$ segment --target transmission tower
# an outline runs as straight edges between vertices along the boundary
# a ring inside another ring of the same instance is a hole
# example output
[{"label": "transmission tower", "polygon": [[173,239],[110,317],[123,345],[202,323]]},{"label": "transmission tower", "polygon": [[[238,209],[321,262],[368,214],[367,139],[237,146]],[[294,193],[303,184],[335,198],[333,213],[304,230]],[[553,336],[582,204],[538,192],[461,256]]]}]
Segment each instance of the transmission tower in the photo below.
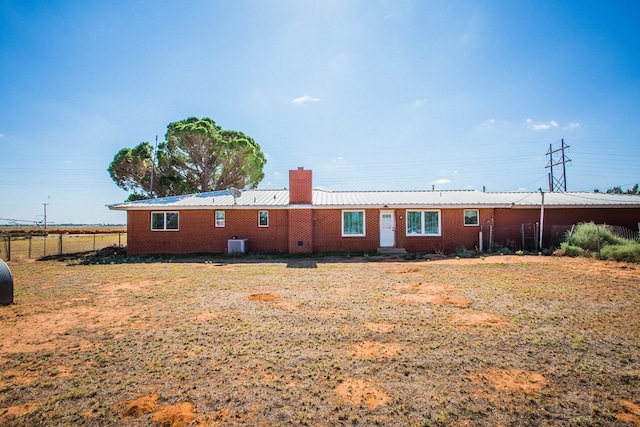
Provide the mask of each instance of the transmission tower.
[{"label": "transmission tower", "polygon": [[[550,144],[549,151],[545,154],[550,157],[546,168],[550,169],[548,176],[548,183],[549,187],[547,191],[552,192],[556,191],[563,192],[567,192],[566,181],[566,164],[572,160],[565,156],[565,149],[569,149],[569,145],[565,145],[563,138],[561,141],[561,147],[554,150],[552,144]],[[554,167],[562,165],[561,174],[556,173],[554,176]],[[560,158],[554,159],[554,154],[560,152]]]}]

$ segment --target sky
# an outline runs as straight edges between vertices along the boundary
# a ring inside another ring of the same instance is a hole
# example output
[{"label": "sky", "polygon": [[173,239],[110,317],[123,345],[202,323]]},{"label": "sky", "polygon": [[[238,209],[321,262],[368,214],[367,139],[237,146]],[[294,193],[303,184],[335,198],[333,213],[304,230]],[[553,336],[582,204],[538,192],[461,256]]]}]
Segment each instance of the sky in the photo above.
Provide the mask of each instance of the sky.
[{"label": "sky", "polygon": [[253,137],[267,157],[262,189],[287,188],[289,169],[313,169],[314,187],[329,190],[444,190],[529,191],[548,190],[548,151],[565,146],[567,191],[604,191],[617,185],[627,190],[640,180],[640,2],[633,0],[306,0],[111,0],[105,3],[82,0],[3,0],[0,4],[0,220],[42,221],[46,207],[48,223],[125,224],[126,213],[107,209],[106,205],[124,201],[129,193],[117,187],[106,170],[118,150],[164,137],[168,123],[191,117],[210,117],[223,128],[241,131]]}]

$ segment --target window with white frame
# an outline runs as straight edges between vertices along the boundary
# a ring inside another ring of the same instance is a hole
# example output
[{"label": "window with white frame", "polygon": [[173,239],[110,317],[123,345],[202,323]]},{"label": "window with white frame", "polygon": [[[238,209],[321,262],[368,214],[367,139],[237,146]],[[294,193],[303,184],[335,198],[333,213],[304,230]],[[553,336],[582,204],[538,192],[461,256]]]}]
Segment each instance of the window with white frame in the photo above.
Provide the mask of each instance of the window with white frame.
[{"label": "window with white frame", "polygon": [[151,229],[154,231],[177,231],[179,228],[179,212],[151,212]]},{"label": "window with white frame", "polygon": [[269,225],[269,212],[267,211],[259,211],[258,214],[258,226],[261,227],[268,227]]},{"label": "window with white frame", "polygon": [[466,209],[468,210],[464,210],[464,225],[467,226],[478,226],[479,224],[479,211],[476,209]]},{"label": "window with white frame", "polygon": [[407,236],[441,236],[441,216],[439,210],[408,210],[406,213],[406,222]]},{"label": "window with white frame", "polygon": [[218,227],[225,227],[225,211],[216,211],[215,214],[215,226]]},{"label": "window with white frame", "polygon": [[345,237],[361,236],[365,236],[365,216],[363,210],[347,210],[342,212],[342,236]]}]

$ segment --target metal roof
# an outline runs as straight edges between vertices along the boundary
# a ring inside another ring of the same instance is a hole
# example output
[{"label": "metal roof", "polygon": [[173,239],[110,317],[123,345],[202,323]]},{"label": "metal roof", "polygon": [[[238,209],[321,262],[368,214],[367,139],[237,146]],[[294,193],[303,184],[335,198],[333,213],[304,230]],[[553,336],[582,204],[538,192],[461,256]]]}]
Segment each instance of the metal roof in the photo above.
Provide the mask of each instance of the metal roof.
[{"label": "metal roof", "polygon": [[[640,207],[640,195],[615,194],[584,192],[544,192],[544,203],[545,207],[567,208],[588,207]],[[515,192],[491,193],[516,207],[526,208],[531,207],[540,206],[542,199],[540,191],[531,193]]]},{"label": "metal roof", "polygon": [[151,210],[156,209],[160,210],[175,209],[210,209],[230,207],[284,207],[289,205],[289,192],[286,190],[244,190],[240,196],[234,199],[229,190],[222,191],[217,191],[186,195],[173,196],[107,205],[111,210]]},{"label": "metal roof", "polygon": [[454,206],[458,207],[467,206],[476,206],[489,207],[508,206],[508,202],[496,197],[491,193],[487,193],[471,190],[437,191],[342,191],[338,192],[318,190],[313,191],[313,205],[320,207],[362,207],[371,206],[416,207],[422,206],[437,207]]},{"label": "metal roof", "polygon": [[[337,191],[313,190],[313,208],[355,208],[378,207],[410,208],[427,207],[431,208],[448,207],[456,207],[479,208],[483,207],[522,208],[541,206],[541,192],[524,193],[520,192],[489,193],[470,190],[429,191]],[[281,209],[297,207],[289,204],[289,191],[285,189],[278,190],[244,190],[240,197],[234,198],[228,190],[143,200],[107,205],[111,210],[152,210],[187,209],[260,208]],[[547,192],[544,199],[545,207],[640,207],[640,196],[632,195],[579,192],[567,192],[563,193]]]}]

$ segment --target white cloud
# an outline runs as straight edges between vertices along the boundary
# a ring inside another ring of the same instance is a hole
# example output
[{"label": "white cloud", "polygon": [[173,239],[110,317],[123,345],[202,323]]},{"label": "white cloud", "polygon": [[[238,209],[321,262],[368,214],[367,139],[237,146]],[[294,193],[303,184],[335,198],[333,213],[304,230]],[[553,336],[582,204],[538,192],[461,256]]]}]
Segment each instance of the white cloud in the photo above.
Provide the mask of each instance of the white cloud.
[{"label": "white cloud", "polygon": [[535,131],[546,130],[559,127],[559,125],[556,121],[552,120],[546,123],[537,123],[530,119],[526,119],[527,128]]},{"label": "white cloud", "polygon": [[451,183],[451,180],[447,179],[439,179],[434,182],[434,184],[436,184],[443,185]]},{"label": "white cloud", "polygon": [[333,159],[331,159],[331,162],[339,162],[343,160],[344,159],[340,156],[338,157],[337,157]]},{"label": "white cloud", "polygon": [[567,126],[562,129],[567,130],[572,130],[580,126],[580,123],[574,122],[572,122],[567,125]]},{"label": "white cloud", "polygon": [[310,102],[318,102],[321,100],[318,98],[316,98],[306,95],[305,96],[299,97],[292,100],[291,103],[299,105]]},{"label": "white cloud", "polygon": [[427,100],[424,98],[420,98],[422,99],[416,99],[414,102],[414,106],[419,107],[425,105]]}]

